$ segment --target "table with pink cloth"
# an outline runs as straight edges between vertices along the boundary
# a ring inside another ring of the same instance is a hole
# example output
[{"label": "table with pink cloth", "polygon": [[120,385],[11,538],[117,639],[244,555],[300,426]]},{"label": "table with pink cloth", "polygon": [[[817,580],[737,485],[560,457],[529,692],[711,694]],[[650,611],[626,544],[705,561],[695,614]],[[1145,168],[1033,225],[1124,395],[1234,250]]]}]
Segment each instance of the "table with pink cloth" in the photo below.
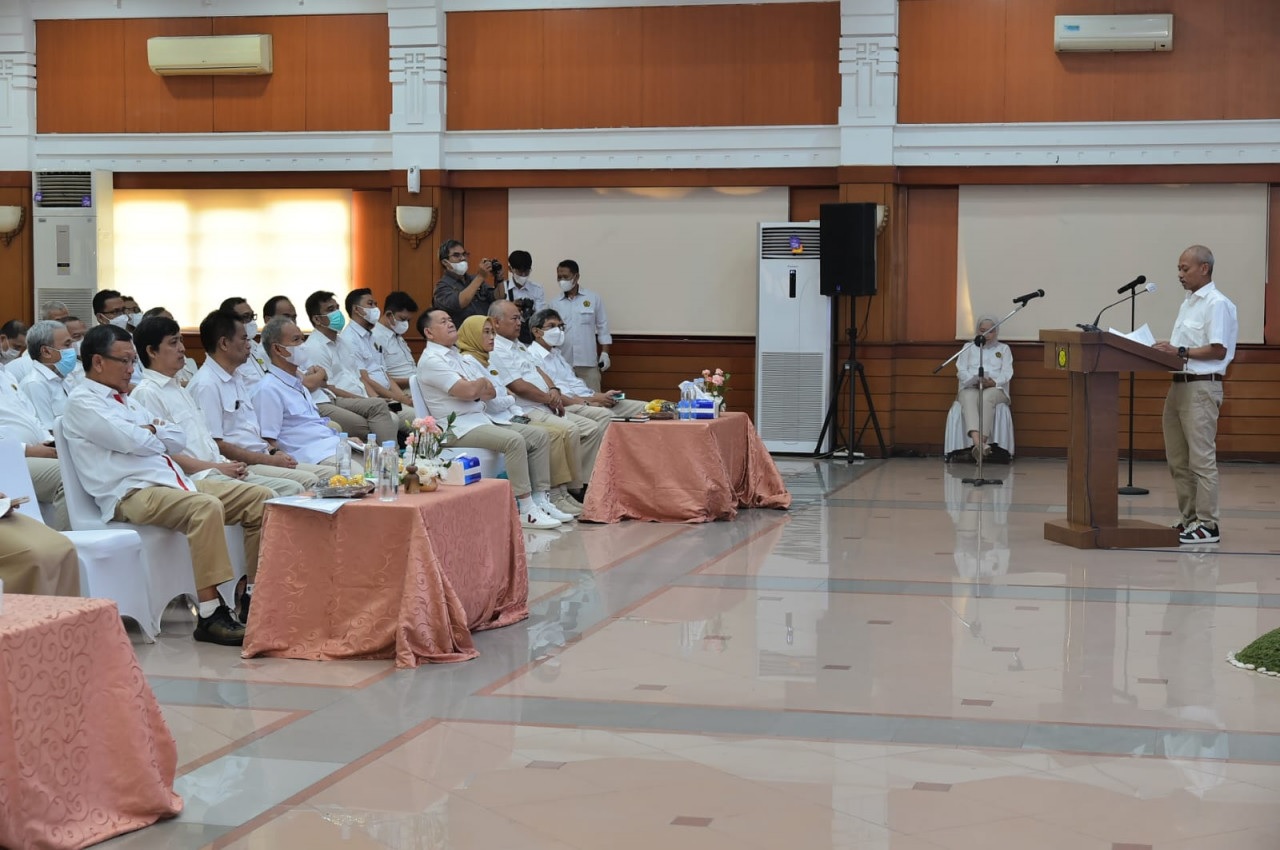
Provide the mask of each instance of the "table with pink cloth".
[{"label": "table with pink cloth", "polygon": [[255,588],[242,655],[316,660],[394,658],[398,667],[415,667],[423,662],[461,662],[478,656],[470,632],[513,624],[528,616],[528,574],[523,538],[510,485],[506,480],[488,479],[464,486],[443,486],[431,493],[401,494],[396,502],[381,502],[373,495],[348,503],[332,515],[275,504],[267,504]]},{"label": "table with pink cloth", "polygon": [[184,802],[173,790],[178,750],[139,664],[114,602],[104,600],[5,594],[0,619],[0,673],[4,685],[0,698],[0,847],[45,850],[85,847],[179,814]]},{"label": "table with pink cloth", "polygon": [[616,522],[626,519],[675,522],[701,522],[734,518],[739,507],[786,509],[792,502],[775,464],[745,413],[729,412],[714,420],[653,420],[646,422],[614,422],[608,426],[592,476],[582,519],[595,522]]}]

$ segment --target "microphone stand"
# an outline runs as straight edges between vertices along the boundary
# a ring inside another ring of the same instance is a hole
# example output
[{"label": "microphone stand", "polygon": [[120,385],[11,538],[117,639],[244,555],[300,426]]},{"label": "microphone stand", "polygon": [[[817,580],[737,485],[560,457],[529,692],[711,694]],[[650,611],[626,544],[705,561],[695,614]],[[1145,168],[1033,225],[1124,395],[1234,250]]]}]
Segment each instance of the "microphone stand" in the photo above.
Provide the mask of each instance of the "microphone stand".
[{"label": "microphone stand", "polygon": [[[1118,488],[1118,495],[1148,495],[1150,491],[1145,488],[1135,486],[1133,480],[1134,458],[1135,387],[1136,381],[1136,373],[1130,370],[1129,375],[1128,441],[1128,452],[1127,467],[1128,473],[1127,484]],[[1130,292],[1131,320],[1131,332],[1136,331],[1136,299],[1139,287],[1134,287]]]},{"label": "microphone stand", "polygon": [[[997,322],[987,332],[977,334],[972,341],[968,342],[950,357],[935,368],[932,374],[936,374],[954,361],[972,346],[979,348],[978,387],[979,396],[978,413],[978,431],[981,439],[984,435],[982,394],[987,389],[984,385],[985,373],[984,362],[985,346],[987,335],[996,330],[1009,319],[1026,307],[1028,301],[1022,301],[1009,313]],[[977,453],[977,476],[970,478],[963,478],[961,482],[979,487],[990,484],[997,485],[1004,484],[1002,479],[986,479],[983,474],[985,453],[985,449]]]}]

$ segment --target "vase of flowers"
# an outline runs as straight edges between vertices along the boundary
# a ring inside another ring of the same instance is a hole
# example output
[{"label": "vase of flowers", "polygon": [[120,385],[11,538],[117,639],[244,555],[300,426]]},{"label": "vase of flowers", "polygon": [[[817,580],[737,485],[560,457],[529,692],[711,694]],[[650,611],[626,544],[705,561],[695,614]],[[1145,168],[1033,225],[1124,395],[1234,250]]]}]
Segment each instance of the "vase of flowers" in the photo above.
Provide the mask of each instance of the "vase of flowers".
[{"label": "vase of flowers", "polygon": [[447,441],[456,437],[453,427],[457,414],[451,412],[443,424],[430,415],[410,422],[412,429],[406,439],[406,460],[405,465],[406,487],[412,488],[412,481],[417,481],[420,489],[433,490],[438,486],[437,481],[450,465],[450,461],[441,461],[439,457]]},{"label": "vase of flowers", "polygon": [[726,409],[725,396],[728,390],[728,381],[732,376],[719,368],[713,370],[704,369],[702,373],[704,391],[714,399],[716,403],[715,411],[717,416]]}]

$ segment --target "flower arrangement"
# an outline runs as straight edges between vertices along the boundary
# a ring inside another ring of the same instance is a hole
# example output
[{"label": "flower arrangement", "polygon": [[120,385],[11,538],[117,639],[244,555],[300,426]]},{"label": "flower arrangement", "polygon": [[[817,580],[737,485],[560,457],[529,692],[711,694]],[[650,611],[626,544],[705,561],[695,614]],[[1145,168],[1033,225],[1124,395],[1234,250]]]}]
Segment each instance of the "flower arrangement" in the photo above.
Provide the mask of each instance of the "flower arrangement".
[{"label": "flower arrangement", "polygon": [[406,438],[406,468],[417,466],[419,461],[432,468],[434,476],[450,465],[447,461],[441,464],[434,462],[439,456],[447,441],[456,438],[453,428],[457,413],[451,412],[442,426],[434,417],[428,416],[413,420],[410,424],[413,429]]},{"label": "flower arrangement", "polygon": [[702,370],[703,388],[706,393],[718,399],[723,399],[728,389],[728,381],[731,377],[730,373],[726,373],[721,369],[717,367],[714,371],[706,369]]}]

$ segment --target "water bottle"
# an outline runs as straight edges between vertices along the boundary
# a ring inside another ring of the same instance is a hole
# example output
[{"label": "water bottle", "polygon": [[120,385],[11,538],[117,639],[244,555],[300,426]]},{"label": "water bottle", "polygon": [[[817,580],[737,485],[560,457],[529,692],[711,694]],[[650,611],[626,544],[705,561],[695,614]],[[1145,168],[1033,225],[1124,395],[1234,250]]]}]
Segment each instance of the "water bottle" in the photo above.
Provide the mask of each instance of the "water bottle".
[{"label": "water bottle", "polygon": [[338,474],[349,478],[351,474],[351,449],[347,432],[343,432],[339,434],[339,442],[336,453],[336,462],[338,470]]},{"label": "water bottle", "polygon": [[690,420],[694,418],[694,392],[692,388],[686,386],[681,389],[681,396],[678,409],[678,418],[681,420]]},{"label": "water bottle", "polygon": [[364,460],[364,479],[368,482],[376,482],[379,469],[379,464],[380,448],[376,440],[376,434],[368,434],[365,441]]},{"label": "water bottle", "polygon": [[383,502],[393,502],[398,499],[399,481],[399,459],[396,449],[396,441],[388,441],[383,443],[379,454],[378,499]]}]

